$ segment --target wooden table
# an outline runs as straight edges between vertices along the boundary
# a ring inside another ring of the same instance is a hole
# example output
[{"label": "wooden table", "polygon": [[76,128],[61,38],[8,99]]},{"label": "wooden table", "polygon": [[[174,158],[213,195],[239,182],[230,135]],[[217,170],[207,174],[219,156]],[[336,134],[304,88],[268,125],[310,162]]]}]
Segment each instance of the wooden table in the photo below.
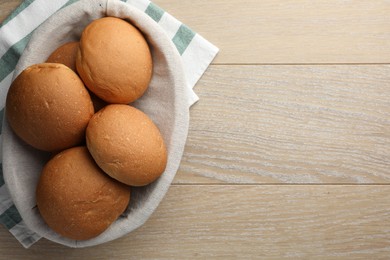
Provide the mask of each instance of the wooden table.
[{"label": "wooden table", "polygon": [[[0,254],[2,259],[63,259],[128,259],[133,258],[182,259],[193,258],[208,259],[267,258],[316,259],[386,259],[390,256],[390,2],[383,0],[366,1],[312,0],[213,0],[155,0],[157,4],[188,25],[219,47],[221,51],[195,88],[201,100],[191,109],[191,123],[188,140],[180,169],[167,195],[157,210],[144,226],[123,238],[94,248],[76,249],[66,248],[43,239],[25,251],[4,228],[0,228]],[[22,0],[0,0],[0,17],[1,21]]]}]

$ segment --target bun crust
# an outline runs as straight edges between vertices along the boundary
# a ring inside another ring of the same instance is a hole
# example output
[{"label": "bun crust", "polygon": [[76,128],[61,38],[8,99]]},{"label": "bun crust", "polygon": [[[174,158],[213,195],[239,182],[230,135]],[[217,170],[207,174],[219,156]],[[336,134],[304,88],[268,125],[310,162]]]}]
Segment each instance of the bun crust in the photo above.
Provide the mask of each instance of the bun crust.
[{"label": "bun crust", "polygon": [[125,210],[130,200],[130,188],[106,175],[95,163],[85,147],[74,147],[58,154],[49,161],[45,166],[40,177],[36,192],[37,205],[41,215],[49,227],[61,235],[68,238],[78,240],[86,240],[97,236],[109,227]]},{"label": "bun crust", "polygon": [[49,63],[58,63],[63,64],[70,68],[71,69],[76,72],[76,57],[78,50],[79,46],[79,42],[69,42],[62,45],[55,50],[48,58],[46,62]]},{"label": "bun crust", "polygon": [[126,104],[134,101],[144,94],[147,88],[151,79],[152,73],[152,59],[148,44],[139,30],[129,23],[121,19],[112,17],[106,17],[94,21],[87,26],[84,30],[81,37],[79,51],[77,55],[76,62],[77,71],[87,87],[99,97],[109,103],[115,103]]},{"label": "bun crust", "polygon": [[144,186],[154,181],[164,172],[167,162],[167,151],[162,137],[157,127],[148,116],[141,111],[133,107],[126,105],[115,104],[107,106],[98,112],[91,118],[86,131],[86,138],[87,146],[92,156],[101,169],[113,178],[128,185],[137,186]]},{"label": "bun crust", "polygon": [[6,116],[9,123],[14,132],[25,142],[38,149],[46,151],[59,151],[80,144],[84,139],[85,133],[85,129],[94,112],[92,102],[87,90],[77,74],[64,65],[53,63],[44,63],[30,66],[26,69],[15,79],[10,88],[7,95],[6,106]]}]

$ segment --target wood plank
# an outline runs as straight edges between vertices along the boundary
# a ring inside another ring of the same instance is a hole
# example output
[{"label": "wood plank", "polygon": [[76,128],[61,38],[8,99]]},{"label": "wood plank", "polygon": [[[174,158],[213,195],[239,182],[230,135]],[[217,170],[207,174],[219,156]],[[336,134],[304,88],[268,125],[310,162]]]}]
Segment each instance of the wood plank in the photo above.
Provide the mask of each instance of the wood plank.
[{"label": "wood plank", "polygon": [[[301,1],[283,1],[267,0],[263,1],[251,0],[240,1],[236,0],[225,0],[209,1],[203,0],[195,1],[157,0],[156,3],[219,47],[221,51],[214,63],[380,63],[390,63],[390,20],[388,14],[390,10],[390,3],[384,0],[370,1],[361,0],[357,1],[324,0],[316,1],[305,0]],[[3,0],[0,4],[0,22],[19,4],[22,0]]]},{"label": "wood plank", "polygon": [[[361,0],[355,1],[327,0],[312,1],[308,0],[296,1],[266,0],[262,1],[252,0],[219,0],[213,1],[201,0],[197,1],[155,0],[156,3],[218,46],[221,50],[214,63],[379,63],[390,63],[390,19],[388,15],[390,11],[390,3],[384,0],[368,1]],[[2,0],[0,4],[0,20],[4,19],[22,0]]]},{"label": "wood plank", "polygon": [[390,66],[382,65],[348,66],[339,65],[305,66],[274,65],[268,66],[250,66],[212,65],[195,88],[201,100],[191,110],[191,119],[189,135],[181,167],[174,183],[362,183],[390,183]]},{"label": "wood plank", "polygon": [[1,0],[0,3],[0,23],[18,6],[19,6],[22,1],[23,3],[23,0]]},{"label": "wood plank", "polygon": [[269,185],[213,185],[172,186],[159,208],[144,226],[132,233],[118,240],[94,248],[74,249],[66,248],[45,240],[41,240],[29,250],[25,250],[1,227],[0,242],[2,246],[1,257],[13,256],[9,259],[144,259],[187,259],[191,258],[210,259],[241,259],[245,258],[278,259],[289,258],[300,259],[386,259],[390,253],[390,185],[360,185],[356,186],[328,185],[281,185],[277,186]]},{"label": "wood plank", "polygon": [[390,2],[385,0],[366,1],[362,0],[351,1],[335,0],[302,0],[298,1],[292,0],[216,0],[212,1],[206,0],[193,1],[189,0],[156,0],[155,2],[173,15],[187,24],[221,49],[214,63],[379,63],[390,63]]}]

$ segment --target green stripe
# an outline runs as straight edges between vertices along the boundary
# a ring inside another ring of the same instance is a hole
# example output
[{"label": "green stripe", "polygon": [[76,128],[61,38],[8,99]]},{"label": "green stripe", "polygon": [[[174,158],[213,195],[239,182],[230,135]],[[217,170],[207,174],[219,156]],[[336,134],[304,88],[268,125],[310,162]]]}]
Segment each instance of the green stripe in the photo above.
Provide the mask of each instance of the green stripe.
[{"label": "green stripe", "polygon": [[[4,26],[6,24],[11,20],[14,18],[25,9],[32,3],[36,0],[25,0],[4,20],[3,21],[0,25],[0,28]],[[70,0],[59,9],[61,9],[69,5],[79,1],[80,0]],[[125,2],[127,0],[121,0]]]},{"label": "green stripe", "polygon": [[[19,59],[22,53],[29,41],[34,31],[34,30],[31,32],[26,36],[10,48],[8,50],[0,59],[0,83],[6,77],[14,70]],[[35,0],[28,0],[24,2],[17,8],[19,9],[20,8],[19,12],[23,11],[29,4]],[[69,5],[78,1],[80,0],[69,0],[68,2],[61,7],[61,9]],[[15,9],[15,14],[11,14],[15,16],[13,16],[14,18],[17,14]]]},{"label": "green stripe", "polygon": [[179,28],[172,40],[180,54],[181,55],[182,55],[194,37],[195,35],[195,33],[185,25],[183,23]]},{"label": "green stripe", "polygon": [[27,237],[21,241],[22,245],[31,245],[37,241],[33,236],[33,234],[31,234],[31,235]]},{"label": "green stripe", "polygon": [[32,32],[26,36],[18,42],[11,47],[0,59],[0,83],[5,78],[14,70],[19,59],[22,53],[30,39],[32,34]]},{"label": "green stripe", "polygon": [[0,163],[0,187],[4,185],[5,184],[3,176],[3,172],[2,163]]},{"label": "green stripe", "polygon": [[[4,26],[6,24],[11,20],[14,18],[25,9],[32,3],[36,0],[25,0],[0,24],[0,28]],[[62,8],[63,8],[80,0],[69,0],[66,4],[61,7]]]},{"label": "green stripe", "polygon": [[7,229],[11,229],[12,228],[20,222],[22,221],[22,219],[20,215],[15,206],[16,205],[12,205],[11,207],[7,209],[4,213],[0,215],[0,223],[2,223]]},{"label": "green stripe", "polygon": [[159,7],[153,3],[150,3],[145,11],[145,13],[151,17],[155,22],[159,22],[161,19],[164,13],[164,10],[163,10]]},{"label": "green stripe", "polygon": [[22,2],[8,17],[0,24],[0,28],[2,27],[15,17],[31,4],[35,0],[26,0]]}]

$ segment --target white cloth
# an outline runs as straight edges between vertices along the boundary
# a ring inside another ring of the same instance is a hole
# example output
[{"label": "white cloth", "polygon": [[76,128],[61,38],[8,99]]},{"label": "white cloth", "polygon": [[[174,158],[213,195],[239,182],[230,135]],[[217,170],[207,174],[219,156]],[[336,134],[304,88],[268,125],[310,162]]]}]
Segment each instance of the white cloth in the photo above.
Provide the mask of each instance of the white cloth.
[{"label": "white cloth", "polygon": [[[166,193],[178,169],[183,152],[189,126],[189,108],[198,98],[192,89],[219,50],[213,45],[152,3],[146,0],[131,0],[126,3],[118,0],[45,1],[36,0],[23,2],[12,18],[0,27],[0,61],[7,65],[5,71],[0,71],[0,106],[4,109],[6,93],[11,82],[23,69],[32,64],[43,62],[56,47],[68,41],[78,39],[84,27],[93,20],[105,16],[113,16],[125,19],[136,25],[144,34],[151,46],[154,64],[152,81],[148,90],[142,98],[133,104],[148,114],[160,129],[168,148],[168,163],[166,171],[156,182],[144,188],[132,188],[132,199],[126,212],[100,236],[86,241],[75,241],[62,237],[50,229],[41,218],[35,204],[35,188],[41,170],[49,155],[31,148],[14,135],[5,120],[3,120],[2,141],[2,157],[4,182],[0,189],[0,220],[21,243],[24,247],[29,247],[41,237],[72,247],[83,247],[97,245],[121,237],[142,225],[151,215]],[[15,35],[12,30],[24,23]],[[38,17],[34,16],[37,11],[41,12]],[[31,37],[31,32],[43,22],[34,32]],[[20,61],[18,55],[23,51]]]}]

